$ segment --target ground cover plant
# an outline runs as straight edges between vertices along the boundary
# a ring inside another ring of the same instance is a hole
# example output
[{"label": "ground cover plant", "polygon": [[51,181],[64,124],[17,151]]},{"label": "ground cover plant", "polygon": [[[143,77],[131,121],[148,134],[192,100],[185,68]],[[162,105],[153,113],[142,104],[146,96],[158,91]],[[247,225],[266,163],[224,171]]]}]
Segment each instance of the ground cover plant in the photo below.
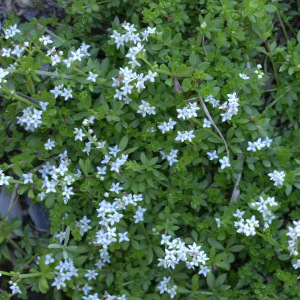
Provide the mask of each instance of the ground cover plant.
[{"label": "ground cover plant", "polygon": [[299,299],[298,271],[300,264],[298,241],[300,233],[299,196],[300,183],[298,78],[300,69],[299,42],[295,3],[257,1],[190,1],[186,0],[158,1],[87,1],[63,1],[68,10],[67,20],[41,19],[23,23],[13,14],[3,23],[0,56],[1,111],[0,116],[1,161],[0,186],[12,195],[12,208],[21,196],[41,204],[48,213],[50,220],[49,232],[36,234],[32,225],[22,223],[16,218],[8,222],[9,211],[0,220],[1,299],[16,297],[27,299],[32,291],[45,294],[48,299]]}]

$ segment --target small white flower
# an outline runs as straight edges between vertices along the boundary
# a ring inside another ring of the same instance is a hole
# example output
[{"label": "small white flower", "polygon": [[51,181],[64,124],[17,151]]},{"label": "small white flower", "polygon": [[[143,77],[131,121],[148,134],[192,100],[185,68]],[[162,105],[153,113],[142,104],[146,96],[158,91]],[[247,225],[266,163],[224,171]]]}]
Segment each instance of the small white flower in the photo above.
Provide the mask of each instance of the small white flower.
[{"label": "small white flower", "polygon": [[23,174],[24,180],[24,184],[31,183],[33,183],[32,177],[33,179],[33,174],[31,173],[27,173],[29,174]]},{"label": "small white flower", "polygon": [[89,72],[89,77],[87,77],[87,80],[94,82],[96,82],[96,78],[100,75],[96,74],[95,74],[91,72]]},{"label": "small white flower", "polygon": [[207,152],[208,157],[209,155],[209,160],[219,159],[218,158],[217,151],[215,150],[212,152]]},{"label": "small white flower", "polygon": [[47,143],[44,144],[46,150],[52,150],[55,146],[55,141],[53,141],[49,139],[48,138]]},{"label": "small white flower", "polygon": [[227,167],[230,167],[231,165],[227,156],[224,156],[223,158],[218,161],[221,163],[221,169],[223,169]]},{"label": "small white flower", "polygon": [[251,78],[245,74],[241,73],[239,75],[242,79],[247,80]]}]

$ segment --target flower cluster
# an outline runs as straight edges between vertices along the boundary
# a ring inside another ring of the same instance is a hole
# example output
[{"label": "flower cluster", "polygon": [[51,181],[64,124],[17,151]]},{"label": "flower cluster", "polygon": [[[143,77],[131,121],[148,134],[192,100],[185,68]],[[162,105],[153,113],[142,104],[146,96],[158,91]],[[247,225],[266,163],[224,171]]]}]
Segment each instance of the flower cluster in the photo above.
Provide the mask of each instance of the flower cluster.
[{"label": "flower cluster", "polygon": [[204,99],[204,101],[209,103],[214,107],[212,108],[219,107],[220,101],[215,99],[212,95],[209,95],[208,97]]},{"label": "flower cluster", "polygon": [[[71,68],[71,64],[74,62],[81,61],[82,58],[89,57],[90,55],[87,50],[91,46],[84,44],[86,43],[82,43],[80,47],[75,51],[71,51],[71,55],[66,59],[64,59],[63,55],[63,51],[59,51],[54,47],[47,51],[47,52],[46,56],[51,58],[50,59],[51,65],[54,66],[62,62],[66,65],[67,68]],[[48,42],[49,44],[49,40],[45,40]]]},{"label": "flower cluster", "polygon": [[274,197],[267,197],[266,201],[261,195],[259,198],[259,201],[256,202],[251,204],[252,207],[256,209],[262,214],[264,222],[264,228],[267,229],[272,222],[273,219],[275,219],[275,217],[272,213],[272,208],[278,206],[278,203],[276,202]]},{"label": "flower cluster", "polygon": [[125,34],[121,34],[115,30],[114,30],[112,35],[111,36],[117,46],[117,50],[118,48],[119,50],[120,46],[124,46],[124,43],[131,42],[134,44],[136,44],[139,42],[143,41],[147,41],[150,34],[154,34],[157,30],[148,26],[145,30],[139,33],[138,33],[136,27],[135,29],[134,24],[131,24],[127,22],[123,22],[122,26],[125,30]]},{"label": "flower cluster", "polygon": [[143,104],[139,105],[139,110],[136,112],[142,114],[143,118],[144,117],[148,114],[151,115],[149,114],[155,115],[155,107],[153,106],[149,106],[151,105],[147,102],[143,100],[141,100],[142,103]]},{"label": "flower cluster", "polygon": [[193,130],[189,131],[185,131],[183,132],[177,131],[177,138],[176,136],[175,141],[178,141],[183,142],[187,140],[191,142],[192,140],[195,136],[193,133]]},{"label": "flower cluster", "polygon": [[[118,89],[116,89],[114,97],[121,101],[123,101],[127,104],[131,101],[130,96],[134,87],[139,94],[145,87],[145,83],[148,79],[150,82],[154,82],[157,73],[149,70],[147,75],[143,74],[144,73],[139,74],[133,71],[134,68],[142,65],[137,61],[138,55],[145,47],[139,42],[143,41],[147,41],[148,35],[155,33],[156,29],[148,27],[145,31],[141,32],[141,38],[134,25],[124,22],[122,26],[126,32],[122,35],[115,30],[111,36],[114,40],[118,48],[128,42],[132,43],[137,46],[130,47],[128,52],[125,57],[130,58],[129,64],[131,67],[131,69],[127,67],[123,68],[120,68],[119,75],[117,78],[112,78],[113,82],[112,87],[121,87]],[[151,110],[150,113],[154,114],[154,109],[146,108]],[[144,112],[143,116],[150,112]],[[144,111],[141,107],[139,108]]]},{"label": "flower cluster", "polygon": [[168,132],[174,129],[174,127],[177,123],[177,122],[172,120],[172,117],[171,119],[170,117],[168,122],[164,122],[160,125],[157,127],[162,131],[163,135],[165,132]]},{"label": "flower cluster", "polygon": [[43,110],[39,110],[34,108],[30,106],[22,110],[23,114],[22,116],[17,116],[17,124],[19,124],[24,127],[25,127],[25,131],[26,130],[34,132],[36,128],[40,127],[42,123],[41,118],[42,118]]},{"label": "flower cluster", "polygon": [[248,146],[247,151],[257,152],[256,151],[256,150],[260,150],[265,147],[268,147],[268,149],[273,141],[273,140],[266,137],[266,138],[263,142],[260,137],[256,142],[252,142],[248,141]]},{"label": "flower cluster", "polygon": [[77,277],[78,275],[78,269],[76,269],[72,260],[70,259],[69,259],[64,261],[60,261],[59,264],[55,268],[56,271],[53,273],[56,275],[52,284],[50,285],[55,287],[59,290],[66,287],[67,286],[66,281],[71,281],[73,277]]},{"label": "flower cluster", "polygon": [[72,89],[70,89],[64,88],[64,84],[62,84],[58,86],[55,86],[53,90],[50,90],[50,91],[54,96],[56,99],[59,95],[60,96],[64,97],[64,100],[67,101],[68,99],[73,97],[72,94]]},{"label": "flower cluster", "polygon": [[183,119],[183,120],[192,118],[193,117],[197,117],[197,110],[201,109],[198,107],[196,102],[192,103],[190,103],[185,107],[181,109],[177,109],[175,110],[179,113],[178,114],[177,118],[179,119]]},{"label": "flower cluster", "polygon": [[299,254],[298,251],[298,239],[300,236],[300,221],[293,221],[293,223],[295,226],[296,227],[289,226],[287,236],[289,236],[290,240],[289,238],[288,245],[289,243],[288,249],[290,252],[290,256],[296,256]]},{"label": "flower cluster", "polygon": [[[74,189],[71,185],[75,180],[71,174],[68,175],[69,171],[68,167],[70,163],[70,159],[68,158],[67,151],[63,152],[65,153],[59,154],[59,158],[60,158],[58,167],[51,165],[49,161],[40,168],[38,172],[40,173],[43,179],[42,184],[42,191],[39,195],[41,200],[43,200],[46,194],[52,192],[57,193],[56,186],[61,186],[62,190],[62,194],[64,197],[64,202],[67,203],[70,198],[70,196],[74,194],[72,190]],[[28,173],[26,178],[28,182],[32,182],[31,177],[29,177]]]},{"label": "flower cluster", "polygon": [[169,277],[164,277],[163,280],[162,279],[157,287],[158,291],[159,289],[160,294],[162,294],[166,292],[169,294],[171,299],[173,299],[176,295],[177,294],[176,290],[177,286],[176,285],[172,285],[172,287],[170,283],[171,278]]},{"label": "flower cluster", "polygon": [[268,175],[270,178],[270,180],[274,181],[274,185],[276,186],[279,185],[283,185],[284,179],[286,175],[284,171],[280,171],[274,170],[273,173],[269,173]]},{"label": "flower cluster", "polygon": [[4,71],[4,69],[0,68],[0,89],[2,87],[1,84],[2,83],[6,83],[7,82],[4,78],[5,76],[9,74],[9,72],[8,71]]},{"label": "flower cluster", "polygon": [[[121,198],[114,198],[114,201],[111,203],[103,199],[99,204],[99,208],[97,209],[98,215],[100,219],[99,224],[103,227],[97,231],[95,237],[94,244],[103,246],[100,252],[101,259],[103,263],[107,262],[110,263],[110,256],[108,252],[108,246],[112,243],[117,241],[117,234],[115,224],[119,223],[124,216],[121,212],[126,210],[128,205],[136,206],[138,202],[143,201],[143,196],[140,194],[125,194],[125,192]],[[136,220],[143,220],[142,216],[145,210],[139,206],[134,216]],[[129,238],[127,236],[127,232],[122,233],[118,233],[120,243],[124,241],[129,241]]]},{"label": "flower cluster", "polygon": [[177,159],[178,151],[179,150],[174,149],[173,148],[167,156],[166,156],[164,152],[162,151],[160,151],[161,156],[162,154],[162,159],[167,159],[169,163],[170,166],[174,165],[172,164],[178,161]]},{"label": "flower cluster", "polygon": [[[165,244],[167,246],[165,250],[165,257],[158,259],[159,263],[158,266],[163,266],[165,269],[170,268],[175,269],[175,266],[181,262],[184,262],[187,268],[195,270],[195,266],[200,268],[201,265],[205,266],[207,260],[210,260],[207,256],[204,251],[201,251],[201,246],[198,246],[194,241],[193,245],[186,245],[184,241],[183,243],[180,238],[176,238],[171,241],[171,236],[167,236],[163,234],[162,236],[161,245]],[[202,274],[201,269],[198,274]]]},{"label": "flower cluster", "polygon": [[88,232],[88,230],[92,228],[92,227],[88,224],[92,221],[90,220],[85,216],[77,223],[77,225],[80,229],[80,235],[83,236],[84,234],[84,233]]},{"label": "flower cluster", "polygon": [[2,169],[0,167],[0,186],[3,185],[9,185],[9,180],[13,177],[9,176],[5,176],[5,175]]},{"label": "flower cluster", "polygon": [[238,221],[234,222],[234,226],[238,228],[237,232],[239,233],[243,233],[247,236],[251,236],[250,235],[254,236],[256,233],[256,232],[255,228],[259,227],[259,221],[255,219],[255,218],[254,214],[251,218],[252,219],[245,219],[245,220],[240,216],[244,214],[241,214],[237,216],[241,219]]},{"label": "flower cluster", "polygon": [[10,288],[12,291],[12,295],[19,294],[21,294],[21,291],[19,287],[16,282],[10,281],[9,280]]},{"label": "flower cluster", "polygon": [[220,109],[224,110],[225,112],[221,114],[222,118],[222,122],[224,122],[228,120],[231,120],[233,116],[237,114],[238,112],[239,102],[238,104],[239,99],[237,96],[236,92],[232,93],[234,94],[227,94],[228,98],[228,100],[222,104],[219,108]]},{"label": "flower cluster", "polygon": [[5,38],[6,39],[8,39],[15,36],[17,33],[21,33],[22,32],[18,29],[17,28],[17,24],[15,24],[9,27],[9,28],[4,30]]}]

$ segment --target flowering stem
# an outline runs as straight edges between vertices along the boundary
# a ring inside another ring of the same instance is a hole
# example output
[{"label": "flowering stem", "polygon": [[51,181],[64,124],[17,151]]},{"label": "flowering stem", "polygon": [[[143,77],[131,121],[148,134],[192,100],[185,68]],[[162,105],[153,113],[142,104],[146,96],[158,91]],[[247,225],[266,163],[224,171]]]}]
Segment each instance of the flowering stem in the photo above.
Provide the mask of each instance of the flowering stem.
[{"label": "flowering stem", "polygon": [[41,272],[38,272],[34,273],[22,274],[21,273],[19,277],[21,278],[25,278],[38,277],[43,275],[43,273]]},{"label": "flowering stem", "polygon": [[40,24],[37,25],[41,28],[43,28],[44,31],[51,35],[55,38],[64,43],[66,42],[66,41],[52,32],[52,31],[45,27]]},{"label": "flowering stem", "polygon": [[12,276],[15,274],[8,273],[10,272],[0,271],[0,274],[8,276]]},{"label": "flowering stem", "polygon": [[[66,79],[71,79],[72,77],[72,75],[58,74],[59,73],[45,71],[39,70],[34,70],[33,72],[37,75],[43,75],[48,76],[61,78],[62,77]],[[25,72],[21,70],[5,69],[2,71],[6,71],[10,73],[24,74]]]},{"label": "flowering stem", "polygon": [[280,247],[278,248],[283,249],[282,245],[277,242],[276,240],[269,236],[266,236],[266,235],[259,232],[256,232],[256,234],[262,237],[265,241],[270,243],[275,246]]},{"label": "flowering stem", "polygon": [[[173,76],[175,75],[170,72],[164,71],[159,69],[155,69],[156,72],[160,74],[167,75],[171,77],[175,77]],[[143,57],[140,57],[146,64],[152,68],[154,68],[154,67],[148,60]]]},{"label": "flowering stem", "polygon": [[15,92],[10,91],[9,89],[3,86],[3,88],[1,90],[9,96],[10,96],[15,99],[19,100],[25,103],[30,106],[36,106],[34,107],[40,108],[40,106],[36,103],[15,93]]}]

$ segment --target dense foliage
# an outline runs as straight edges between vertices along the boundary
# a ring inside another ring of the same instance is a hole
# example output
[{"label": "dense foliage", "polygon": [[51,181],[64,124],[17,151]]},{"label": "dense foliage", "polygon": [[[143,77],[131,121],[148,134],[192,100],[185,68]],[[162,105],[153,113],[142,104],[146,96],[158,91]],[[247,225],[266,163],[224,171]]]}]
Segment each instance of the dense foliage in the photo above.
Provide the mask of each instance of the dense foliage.
[{"label": "dense foliage", "polygon": [[297,239],[300,235],[300,157],[299,101],[300,32],[295,25],[295,5],[257,0],[237,1],[224,0],[120,1],[73,0],[60,3],[69,9],[67,19],[59,22],[54,18],[22,23],[13,15],[4,23],[1,38],[0,64],[1,104],[0,122],[1,158],[0,184],[13,195],[22,195],[42,204],[50,215],[50,231],[37,236],[30,225],[22,223],[16,218],[7,223],[7,215],[0,220],[1,299],[8,299],[12,294],[25,299],[29,290],[44,293],[51,299],[247,299],[299,299],[298,271],[300,264]]}]

